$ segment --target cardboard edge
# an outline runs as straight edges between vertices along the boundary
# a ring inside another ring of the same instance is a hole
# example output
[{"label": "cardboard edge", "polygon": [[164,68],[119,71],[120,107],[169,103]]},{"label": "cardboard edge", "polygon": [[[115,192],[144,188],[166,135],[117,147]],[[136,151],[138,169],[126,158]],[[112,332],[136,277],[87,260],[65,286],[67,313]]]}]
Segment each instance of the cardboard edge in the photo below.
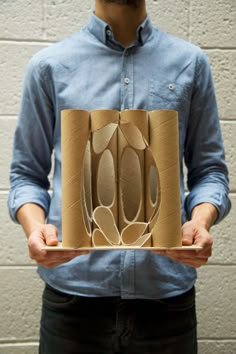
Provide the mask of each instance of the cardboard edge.
[{"label": "cardboard edge", "polygon": [[203,247],[193,245],[189,246],[185,246],[173,247],[170,248],[166,247],[153,247],[127,246],[106,246],[86,247],[75,248],[69,247],[62,247],[62,243],[58,243],[60,244],[56,246],[46,246],[42,248],[43,250],[50,251],[79,251],[77,252],[84,251],[95,251],[100,250],[102,251],[119,250],[168,250],[183,251],[187,250],[190,251],[197,250],[201,250],[202,248]]}]

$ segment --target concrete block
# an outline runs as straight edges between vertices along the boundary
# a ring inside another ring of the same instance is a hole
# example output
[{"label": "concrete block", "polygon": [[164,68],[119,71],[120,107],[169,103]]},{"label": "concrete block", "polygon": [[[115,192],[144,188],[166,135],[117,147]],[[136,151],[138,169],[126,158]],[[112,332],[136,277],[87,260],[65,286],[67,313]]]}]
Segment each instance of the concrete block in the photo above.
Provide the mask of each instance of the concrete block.
[{"label": "concrete block", "polygon": [[0,85],[1,98],[0,103],[0,115],[17,115],[18,113],[21,94],[21,90],[23,78],[25,72],[26,66],[32,55],[44,47],[44,45],[36,44],[27,44],[18,42],[20,43],[2,43],[0,47],[0,78],[1,76]]},{"label": "concrete block", "polygon": [[153,23],[156,26],[162,30],[178,37],[182,38],[186,40],[188,39],[188,28],[189,6],[189,1],[187,0],[180,1],[164,0],[152,1],[154,0],[147,0],[147,9]]},{"label": "concrete block", "polygon": [[26,343],[24,344],[21,343],[17,344],[0,344],[0,353],[3,354],[38,354],[38,343],[33,344],[29,343],[30,344]]},{"label": "concrete block", "polygon": [[198,335],[199,339],[214,339],[218,340],[224,338],[231,340],[235,339],[236,335],[235,322],[236,324],[236,304],[235,300],[236,296],[236,266],[227,266],[219,265],[217,266],[207,265],[202,267],[198,270],[197,293],[197,309],[199,326],[198,327]]},{"label": "concrete block", "polygon": [[39,39],[43,38],[43,6],[42,1],[26,0],[16,0],[14,1],[0,1],[0,27],[1,39]]},{"label": "concrete block", "polygon": [[199,350],[199,354],[213,354],[211,353],[220,354],[235,354],[236,352],[236,340],[213,340],[215,341],[209,340],[199,340],[198,345]]},{"label": "concrete block", "polygon": [[8,213],[7,202],[7,197],[8,197],[7,193],[0,193],[1,216],[0,231],[0,266],[13,265],[33,265],[36,263],[30,259],[28,253],[27,240],[22,229],[20,225],[13,223],[10,218]]},{"label": "concrete block", "polygon": [[0,322],[0,343],[3,342],[31,341],[36,342],[38,341],[38,335],[39,323],[41,312],[41,295],[43,287],[43,283],[39,278],[34,267],[27,267],[23,268],[19,267],[7,267],[9,268],[0,267],[0,308],[1,318],[5,320]]},{"label": "concrete block", "polygon": [[211,228],[211,233],[213,237],[213,255],[209,260],[209,264],[215,263],[220,264],[236,265],[236,256],[235,258],[236,250],[235,238],[236,220],[236,196],[231,194],[232,208],[228,216],[220,223]]},{"label": "concrete block", "polygon": [[[92,10],[93,1],[87,2],[83,1],[67,0],[66,1],[60,0],[46,0],[46,21],[45,19],[46,27],[46,38],[52,40],[59,40],[79,30],[87,21]],[[164,30],[185,39],[188,37],[188,0],[181,1],[181,3],[174,3],[170,0],[155,1],[147,0],[147,10],[154,24]]]},{"label": "concrete block", "polygon": [[230,182],[230,187],[231,191],[236,191],[236,162],[235,158],[236,146],[236,142],[235,138],[236,134],[236,121],[231,121],[233,122],[222,122],[222,133],[224,141],[226,161],[228,165]]},{"label": "concrete block", "polygon": [[205,52],[208,54],[210,64],[211,64],[216,93],[218,104],[219,109],[220,117],[224,119],[236,119],[236,99],[235,101],[236,93],[236,71],[234,70],[236,59],[236,50],[209,50]]},{"label": "concrete block", "polygon": [[209,1],[201,0],[196,1],[192,1],[190,8],[190,40],[201,46],[214,47],[230,47],[235,48],[236,19],[236,5],[235,1],[229,0],[213,0]]},{"label": "concrete block", "polygon": [[89,17],[91,12],[91,1],[75,0],[45,0],[45,30],[46,38],[50,40],[60,40],[73,33],[78,32],[85,23]]}]

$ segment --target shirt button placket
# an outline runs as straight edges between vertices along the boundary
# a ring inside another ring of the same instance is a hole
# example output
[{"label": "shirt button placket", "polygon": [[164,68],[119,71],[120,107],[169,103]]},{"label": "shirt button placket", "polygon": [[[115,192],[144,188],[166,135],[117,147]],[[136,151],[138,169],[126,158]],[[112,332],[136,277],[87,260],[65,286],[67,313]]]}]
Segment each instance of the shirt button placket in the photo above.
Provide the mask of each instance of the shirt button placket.
[{"label": "shirt button placket", "polygon": [[122,110],[125,110],[130,109],[130,96],[132,96],[132,90],[131,86],[132,80],[132,63],[130,54],[130,48],[129,50],[128,48],[124,50],[123,55],[123,77],[122,82],[123,80],[122,91],[122,101],[121,106]]}]

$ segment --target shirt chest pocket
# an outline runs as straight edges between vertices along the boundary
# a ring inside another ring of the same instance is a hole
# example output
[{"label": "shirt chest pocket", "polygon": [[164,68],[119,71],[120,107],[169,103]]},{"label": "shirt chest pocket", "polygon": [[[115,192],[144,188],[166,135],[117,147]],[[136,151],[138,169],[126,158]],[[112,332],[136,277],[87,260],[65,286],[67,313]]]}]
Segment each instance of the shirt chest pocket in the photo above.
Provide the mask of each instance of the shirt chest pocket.
[{"label": "shirt chest pocket", "polygon": [[161,82],[153,78],[150,80],[149,101],[149,110],[164,110],[168,109],[180,111],[183,111],[185,106],[187,105],[189,100],[188,98],[191,90],[187,87],[178,83],[169,81],[163,81]]}]

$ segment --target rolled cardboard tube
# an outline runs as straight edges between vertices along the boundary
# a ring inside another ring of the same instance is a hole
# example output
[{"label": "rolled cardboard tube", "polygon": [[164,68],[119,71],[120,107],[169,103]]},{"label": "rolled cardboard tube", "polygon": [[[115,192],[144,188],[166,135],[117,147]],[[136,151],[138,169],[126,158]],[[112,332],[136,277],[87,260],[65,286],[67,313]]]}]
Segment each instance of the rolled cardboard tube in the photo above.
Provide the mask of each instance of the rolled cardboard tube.
[{"label": "rolled cardboard tube", "polygon": [[116,224],[114,217],[110,209],[106,207],[97,207],[94,211],[94,220],[96,224],[107,238],[110,242],[111,244],[118,245],[120,244],[120,235],[118,230]]},{"label": "rolled cardboard tube", "polygon": [[86,148],[89,138],[89,114],[87,111],[77,110],[65,110],[61,112],[61,165],[62,181],[62,247],[69,247],[77,248],[82,247],[87,247],[91,245],[91,239],[86,230],[83,209],[81,205],[83,192],[83,166]]},{"label": "rolled cardboard tube", "polygon": [[118,217],[117,187],[117,134],[118,134],[117,130],[119,119],[119,112],[114,110],[98,110],[90,112],[91,125],[91,129],[92,151],[91,149],[92,162],[91,166],[92,172],[92,191],[93,205],[94,209],[100,205],[110,207],[116,221]]},{"label": "rolled cardboard tube", "polygon": [[148,144],[149,140],[148,121],[148,112],[144,110],[127,110],[120,112],[120,124],[131,123],[136,127],[137,127],[140,132],[141,132],[144,139]]},{"label": "rolled cardboard tube", "polygon": [[119,118],[119,111],[113,110],[94,110],[90,112],[91,122],[91,131],[94,132],[108,125],[109,124],[114,123],[118,124]]},{"label": "rolled cardboard tube", "polygon": [[148,139],[148,115],[147,111],[141,110],[126,110],[121,112],[120,113],[120,122],[118,134],[118,179],[119,209],[119,228],[121,233],[123,228],[136,221],[145,222],[145,201],[143,184],[144,186],[144,151],[147,145]]},{"label": "rolled cardboard tube", "polygon": [[159,173],[160,193],[160,208],[158,217],[153,229],[152,232],[153,247],[177,247],[182,245],[181,236],[181,219],[180,196],[179,156],[178,113],[175,111],[165,111],[153,111],[149,113],[150,135],[150,148]]}]

